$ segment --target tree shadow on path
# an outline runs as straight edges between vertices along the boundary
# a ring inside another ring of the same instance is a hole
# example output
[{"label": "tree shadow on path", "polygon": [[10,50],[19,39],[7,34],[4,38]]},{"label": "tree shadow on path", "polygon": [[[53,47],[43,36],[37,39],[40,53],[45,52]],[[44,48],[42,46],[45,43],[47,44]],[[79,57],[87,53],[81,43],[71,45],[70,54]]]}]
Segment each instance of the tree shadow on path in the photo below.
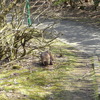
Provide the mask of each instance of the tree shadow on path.
[{"label": "tree shadow on path", "polygon": [[[85,23],[79,22],[68,20],[62,20],[50,19],[46,19],[48,20],[44,20],[46,21],[37,27],[41,29],[42,29],[47,26],[50,25],[51,25],[55,22],[57,22],[54,26],[53,28],[57,31],[62,33],[63,35],[60,36],[60,40],[61,38],[63,42],[66,42],[71,44],[75,43],[73,44],[78,44],[74,46],[76,47],[80,50],[84,50],[88,53],[92,53],[93,54],[95,50],[97,50],[97,54],[100,50],[100,28],[97,28],[90,25],[88,25]],[[51,29],[47,30],[50,31],[54,29],[49,30]]]},{"label": "tree shadow on path", "polygon": [[99,27],[98,29],[94,27],[86,25],[85,23],[81,23],[73,21],[61,20],[59,24],[55,26],[55,29],[58,31],[62,32],[63,34],[60,38],[64,40],[62,41],[68,41],[66,42],[77,44],[77,48],[81,50],[83,49],[84,50],[90,53],[95,53],[93,52],[97,49],[98,50],[100,50],[100,31]]}]

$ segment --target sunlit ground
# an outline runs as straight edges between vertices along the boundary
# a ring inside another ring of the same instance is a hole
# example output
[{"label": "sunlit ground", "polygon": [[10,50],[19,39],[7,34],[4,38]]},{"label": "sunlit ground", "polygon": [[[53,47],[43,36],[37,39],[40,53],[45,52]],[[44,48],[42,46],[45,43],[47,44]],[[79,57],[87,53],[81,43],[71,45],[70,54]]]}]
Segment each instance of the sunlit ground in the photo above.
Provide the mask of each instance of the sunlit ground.
[{"label": "sunlit ground", "polygon": [[[27,57],[13,63],[6,67],[1,69],[0,72],[0,100],[87,100],[93,100],[93,88],[92,83],[93,79],[91,75],[92,74],[87,72],[90,72],[92,70],[91,68],[86,66],[86,63],[90,64],[89,59],[90,58],[84,58],[79,51],[72,47],[61,42],[57,40],[52,44],[52,48],[51,50],[52,52],[55,56],[55,61],[54,65],[50,65],[46,67],[40,65],[39,62],[39,57],[34,57],[31,55],[27,55]],[[87,73],[89,73],[85,76],[83,76]],[[61,57],[59,56],[62,55]]]}]

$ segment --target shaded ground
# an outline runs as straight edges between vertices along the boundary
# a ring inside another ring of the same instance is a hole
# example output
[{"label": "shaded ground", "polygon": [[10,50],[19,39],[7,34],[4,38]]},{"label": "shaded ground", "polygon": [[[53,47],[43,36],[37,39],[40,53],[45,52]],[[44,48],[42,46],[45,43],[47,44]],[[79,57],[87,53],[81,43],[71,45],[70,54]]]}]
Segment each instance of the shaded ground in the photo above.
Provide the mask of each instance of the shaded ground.
[{"label": "shaded ground", "polygon": [[50,13],[47,14],[54,17],[55,18],[68,19],[77,21],[82,22],[88,25],[91,25],[96,27],[100,27],[100,6],[96,9],[98,10],[93,10],[93,5],[88,6],[90,5],[87,6],[83,9],[85,10],[82,10],[78,8],[73,9],[69,7],[61,8],[62,9],[58,9],[54,8],[57,10],[53,11],[55,10],[51,11],[53,10],[49,11],[53,13],[48,14]]},{"label": "shaded ground", "polygon": [[[0,99],[2,100],[6,99],[7,100],[11,99],[12,100],[93,100],[95,99],[95,95],[94,91],[95,89],[95,85],[92,67],[91,66],[91,57],[87,56],[86,55],[86,54],[81,52],[74,48],[70,46],[65,44],[58,41],[56,43],[52,45],[52,49],[53,55],[54,53],[56,57],[56,61],[54,65],[46,67],[42,66],[40,66],[39,61],[39,57],[33,56],[32,55],[32,54],[23,58],[23,59],[16,61],[10,64],[6,65],[8,67],[2,68],[1,67],[0,74]],[[59,57],[60,54],[62,54],[62,57]],[[38,54],[37,52],[37,56],[39,56]],[[62,49],[62,50],[60,49],[61,47]],[[33,54],[34,56],[34,51]]]}]

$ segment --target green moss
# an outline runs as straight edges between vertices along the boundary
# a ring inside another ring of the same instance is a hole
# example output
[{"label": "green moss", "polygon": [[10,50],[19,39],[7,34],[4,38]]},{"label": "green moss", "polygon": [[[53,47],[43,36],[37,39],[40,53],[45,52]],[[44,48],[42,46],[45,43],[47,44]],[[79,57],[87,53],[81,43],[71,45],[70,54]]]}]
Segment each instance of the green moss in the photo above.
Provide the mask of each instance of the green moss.
[{"label": "green moss", "polygon": [[1,94],[0,95],[0,100],[11,100],[9,99],[8,99],[6,95],[3,93]]}]

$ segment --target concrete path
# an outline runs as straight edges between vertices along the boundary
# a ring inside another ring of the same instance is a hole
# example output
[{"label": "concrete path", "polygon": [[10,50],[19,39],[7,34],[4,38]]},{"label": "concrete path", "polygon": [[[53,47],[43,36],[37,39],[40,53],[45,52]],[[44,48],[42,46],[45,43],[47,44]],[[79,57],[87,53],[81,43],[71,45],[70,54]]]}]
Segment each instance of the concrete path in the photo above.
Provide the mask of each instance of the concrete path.
[{"label": "concrete path", "polygon": [[98,28],[98,29],[92,26],[89,26],[84,23],[77,22],[73,21],[65,20],[56,20],[48,19],[50,20],[45,20],[45,22],[44,22],[38,26],[37,27],[42,29],[48,26],[49,25],[54,23],[55,21],[58,22],[54,27],[54,29],[55,29],[59,32],[63,33],[63,35],[59,38],[64,42],[66,42],[72,45],[73,45],[80,50],[83,50],[88,53],[94,54],[95,51],[98,55],[100,52],[100,28]]},{"label": "concrete path", "polygon": [[[36,28],[44,29],[44,28],[49,26],[47,25],[51,25],[55,22],[57,23],[54,25],[54,29],[57,31],[62,33],[63,35],[60,37],[59,37],[61,41],[65,42],[66,44],[66,42],[74,46],[80,50],[82,50],[88,53],[94,54],[95,51],[98,54],[100,54],[100,28],[96,29],[98,28],[91,26],[84,24],[86,23],[75,22],[77,21],[64,20],[48,19],[44,21],[43,20],[41,17],[40,21],[40,23],[42,19],[42,23],[37,26],[36,26],[38,21],[37,19],[35,24],[34,22],[33,25],[33,26],[38,27]],[[7,22],[11,22],[11,16],[9,13],[7,16]],[[27,24],[27,20],[25,18],[24,20],[24,24]]]}]

